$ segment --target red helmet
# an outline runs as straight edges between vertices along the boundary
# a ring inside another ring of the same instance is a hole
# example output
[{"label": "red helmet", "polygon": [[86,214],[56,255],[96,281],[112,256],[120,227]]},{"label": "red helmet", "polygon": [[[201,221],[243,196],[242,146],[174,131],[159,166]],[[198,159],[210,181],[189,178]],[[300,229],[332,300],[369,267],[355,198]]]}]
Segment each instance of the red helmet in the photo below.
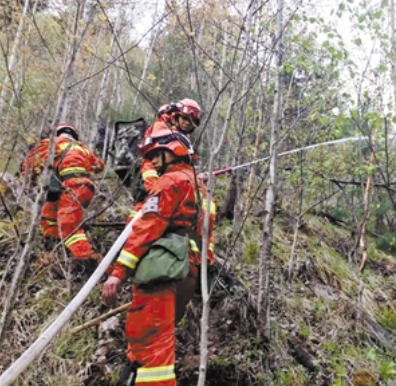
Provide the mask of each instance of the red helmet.
[{"label": "red helmet", "polygon": [[66,123],[61,123],[57,125],[56,131],[56,135],[58,136],[63,133],[65,133],[70,134],[73,138],[77,140],[79,139],[79,135],[78,131],[73,125]]},{"label": "red helmet", "polygon": [[173,131],[169,129],[162,129],[153,133],[151,136],[144,138],[143,143],[139,147],[141,153],[145,158],[151,152],[155,150],[162,150],[160,149],[171,151],[175,156],[180,157],[188,156],[194,154],[194,150],[192,145],[188,138],[181,133],[177,131]]},{"label": "red helmet", "polygon": [[191,99],[184,99],[179,101],[176,103],[177,109],[176,113],[175,111],[175,116],[180,115],[191,119],[191,120],[195,126],[199,126],[203,113],[200,107],[197,102]]},{"label": "red helmet", "polygon": [[164,105],[163,105],[158,109],[156,113],[156,117],[158,121],[162,121],[166,123],[170,123],[171,122],[172,114],[172,105],[170,104],[166,104]]}]

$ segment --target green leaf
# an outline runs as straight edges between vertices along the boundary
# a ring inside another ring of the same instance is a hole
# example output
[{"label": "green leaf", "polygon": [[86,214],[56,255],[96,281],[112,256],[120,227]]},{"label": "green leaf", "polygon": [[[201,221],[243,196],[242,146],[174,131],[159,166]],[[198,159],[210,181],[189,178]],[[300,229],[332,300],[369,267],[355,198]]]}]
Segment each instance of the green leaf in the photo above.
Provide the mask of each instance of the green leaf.
[{"label": "green leaf", "polygon": [[379,70],[380,73],[384,73],[387,72],[388,68],[386,65],[380,65],[378,70]]},{"label": "green leaf", "polygon": [[359,46],[363,43],[362,42],[361,38],[358,38],[354,40],[354,43],[358,46]]},{"label": "green leaf", "polygon": [[339,7],[339,11],[344,11],[345,9],[345,4],[343,3],[341,3]]},{"label": "green leaf", "polygon": [[372,17],[374,18],[372,19],[380,19],[382,15],[382,10],[378,10],[377,12],[373,13]]},{"label": "green leaf", "polygon": [[366,353],[366,356],[368,360],[373,361],[376,359],[376,350],[373,348],[369,349]]}]

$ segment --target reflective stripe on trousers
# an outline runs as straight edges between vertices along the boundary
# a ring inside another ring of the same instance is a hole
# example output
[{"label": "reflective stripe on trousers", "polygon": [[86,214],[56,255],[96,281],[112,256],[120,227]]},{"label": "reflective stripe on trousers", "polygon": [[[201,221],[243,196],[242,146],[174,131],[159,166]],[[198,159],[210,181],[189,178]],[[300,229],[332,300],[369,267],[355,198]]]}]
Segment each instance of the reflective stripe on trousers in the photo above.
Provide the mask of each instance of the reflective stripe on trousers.
[{"label": "reflective stripe on trousers", "polygon": [[137,376],[135,382],[136,384],[141,383],[155,383],[167,381],[176,379],[175,378],[174,365],[168,365],[170,366],[150,367],[142,368],[138,368],[137,372]]},{"label": "reflective stripe on trousers", "polygon": [[140,366],[137,371],[136,384],[147,386],[176,386],[176,382],[174,370],[175,354],[175,324],[180,320],[184,313],[186,305],[194,294],[197,282],[198,271],[196,266],[190,262],[190,273],[183,281],[154,284],[143,289],[133,286],[133,300],[128,312],[125,331],[128,344],[127,356],[132,363],[137,362]]}]

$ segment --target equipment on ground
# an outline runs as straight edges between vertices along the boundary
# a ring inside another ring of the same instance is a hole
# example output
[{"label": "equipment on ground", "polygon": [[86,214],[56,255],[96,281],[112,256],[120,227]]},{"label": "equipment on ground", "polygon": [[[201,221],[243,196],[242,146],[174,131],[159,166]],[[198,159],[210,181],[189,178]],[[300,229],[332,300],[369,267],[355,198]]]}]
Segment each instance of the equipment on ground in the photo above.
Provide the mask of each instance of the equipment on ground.
[{"label": "equipment on ground", "polygon": [[136,178],[139,173],[140,158],[138,152],[138,146],[141,142],[149,126],[147,122],[142,117],[131,121],[119,121],[115,123],[115,133],[112,145],[113,167],[116,173],[126,186],[130,186],[132,182],[135,183]]}]

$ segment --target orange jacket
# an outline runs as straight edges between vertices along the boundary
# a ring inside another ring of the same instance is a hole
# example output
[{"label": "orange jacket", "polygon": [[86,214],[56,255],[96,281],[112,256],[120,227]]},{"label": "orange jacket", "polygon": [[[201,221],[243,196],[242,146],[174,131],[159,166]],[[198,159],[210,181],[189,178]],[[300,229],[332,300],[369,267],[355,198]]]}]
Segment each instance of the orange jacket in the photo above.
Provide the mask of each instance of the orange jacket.
[{"label": "orange jacket", "polygon": [[[65,187],[87,183],[92,185],[91,174],[100,173],[104,168],[104,164],[102,160],[94,155],[92,151],[84,144],[80,142],[71,140],[65,137],[55,137],[55,148],[54,169],[58,168],[59,174]],[[22,165],[22,173],[25,173],[28,169],[33,171],[34,174],[39,175],[49,155],[49,139],[43,139],[36,147],[31,150]],[[62,153],[66,150],[71,142],[74,142],[63,158],[62,162],[60,163]]]},{"label": "orange jacket", "polygon": [[[142,209],[143,213],[142,217],[138,219],[134,225],[132,233],[125,244],[110,275],[125,279],[129,273],[127,268],[135,269],[139,261],[149,249],[153,242],[164,235],[168,231],[178,228],[183,228],[191,230],[197,227],[197,214],[196,195],[194,183],[194,172],[191,166],[184,164],[169,165],[167,172],[158,178],[152,189],[151,194],[146,198]],[[190,238],[190,258],[196,265],[200,265],[199,251],[195,243]]]},{"label": "orange jacket", "polygon": [[[143,159],[142,164],[141,162],[140,170],[144,185],[146,191],[149,192],[152,190],[155,183],[159,176],[151,161],[147,160],[148,159]],[[148,128],[144,136],[143,141],[157,131],[169,128],[165,122],[160,121],[156,121],[153,125]],[[177,130],[176,126],[170,129],[170,135],[172,130]]]},{"label": "orange jacket", "polygon": [[[146,192],[150,192],[153,188],[154,184],[159,177],[158,173],[155,169],[151,161],[147,160],[148,159],[143,159],[140,168],[140,170]],[[169,127],[165,122],[161,121],[156,121],[152,126],[148,128],[146,132],[142,141],[144,142],[144,139],[149,137],[155,133],[156,131],[169,129],[169,135],[174,131],[179,131],[176,126]],[[198,158],[195,154],[194,161],[198,161]]]}]

